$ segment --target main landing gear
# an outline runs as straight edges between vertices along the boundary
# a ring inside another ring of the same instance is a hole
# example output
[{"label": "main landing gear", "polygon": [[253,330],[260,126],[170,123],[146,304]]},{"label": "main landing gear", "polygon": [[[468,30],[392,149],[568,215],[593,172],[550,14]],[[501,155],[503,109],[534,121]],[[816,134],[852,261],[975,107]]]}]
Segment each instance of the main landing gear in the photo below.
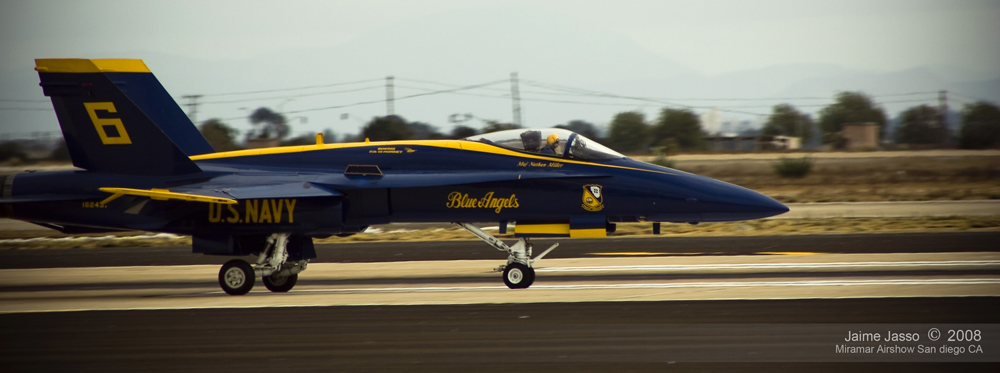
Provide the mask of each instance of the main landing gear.
[{"label": "main landing gear", "polygon": [[494,270],[503,273],[503,280],[506,286],[512,289],[522,289],[527,288],[532,285],[535,278],[535,272],[532,265],[537,262],[560,245],[557,243],[553,245],[541,254],[532,259],[532,244],[529,243],[527,238],[519,238],[518,242],[511,246],[508,246],[494,236],[471,224],[467,223],[454,223],[469,231],[488,244],[501,251],[505,251],[509,254],[506,265],[499,266]]},{"label": "main landing gear", "polygon": [[252,266],[247,262],[241,259],[233,259],[223,265],[219,273],[219,283],[223,290],[229,295],[244,295],[252,289],[258,276],[262,278],[265,287],[272,292],[287,292],[293,288],[297,281],[297,274],[306,269],[308,261],[302,260],[291,263],[287,262],[288,255],[287,248],[289,233],[276,233],[267,238],[267,247],[259,256],[256,264]]}]

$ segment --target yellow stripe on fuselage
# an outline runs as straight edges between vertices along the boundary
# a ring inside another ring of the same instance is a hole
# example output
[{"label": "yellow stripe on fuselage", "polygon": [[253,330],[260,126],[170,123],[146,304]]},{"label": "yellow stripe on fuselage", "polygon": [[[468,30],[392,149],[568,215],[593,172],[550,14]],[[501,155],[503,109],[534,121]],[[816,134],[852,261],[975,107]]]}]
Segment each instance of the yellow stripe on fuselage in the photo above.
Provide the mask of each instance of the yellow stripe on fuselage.
[{"label": "yellow stripe on fuselage", "polygon": [[514,228],[514,234],[557,234],[570,235],[570,224],[517,224]]},{"label": "yellow stripe on fuselage", "polygon": [[141,59],[36,59],[36,71],[50,73],[90,73],[113,72],[128,72],[149,73],[151,72]]},{"label": "yellow stripe on fuselage", "polygon": [[606,229],[602,228],[592,229],[571,229],[569,224],[519,224],[514,227],[514,233],[520,235],[538,234],[553,235],[567,235],[572,238],[602,238],[607,236]]},{"label": "yellow stripe on fuselage", "polygon": [[512,157],[543,160],[554,162],[633,170],[672,175],[674,173],[615,165],[610,165],[564,158],[523,153],[484,143],[472,141],[448,140],[403,140],[397,141],[363,142],[292,146],[231,151],[191,156],[190,159],[195,161],[265,155],[294,153],[323,150],[366,147],[407,146],[422,146],[453,149],[508,156]]},{"label": "yellow stripe on fuselage", "polygon": [[570,238],[602,238],[607,237],[607,232],[605,228],[600,228],[596,229],[570,229]]}]

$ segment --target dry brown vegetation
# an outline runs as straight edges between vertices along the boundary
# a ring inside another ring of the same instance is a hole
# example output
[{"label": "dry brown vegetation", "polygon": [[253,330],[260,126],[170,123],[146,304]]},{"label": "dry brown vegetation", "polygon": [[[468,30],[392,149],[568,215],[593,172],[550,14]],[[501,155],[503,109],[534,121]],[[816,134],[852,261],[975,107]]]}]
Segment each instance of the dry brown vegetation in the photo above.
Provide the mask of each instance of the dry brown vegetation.
[{"label": "dry brown vegetation", "polygon": [[783,178],[776,176],[772,168],[773,160],[745,160],[675,161],[677,169],[710,177],[753,189],[786,203],[803,202],[921,201],[932,200],[1000,199],[1000,157],[986,156],[968,157],[897,157],[842,159],[815,159],[812,174],[802,178]]}]

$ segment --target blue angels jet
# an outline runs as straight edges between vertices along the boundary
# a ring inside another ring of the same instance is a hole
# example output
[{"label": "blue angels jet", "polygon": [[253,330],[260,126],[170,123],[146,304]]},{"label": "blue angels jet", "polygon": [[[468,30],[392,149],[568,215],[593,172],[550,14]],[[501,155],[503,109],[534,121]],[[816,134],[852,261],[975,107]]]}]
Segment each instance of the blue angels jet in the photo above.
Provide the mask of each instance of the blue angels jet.
[{"label": "blue angels jet", "polygon": [[[297,276],[316,255],[312,238],[361,233],[370,225],[403,222],[454,222],[508,255],[506,265],[500,266],[504,283],[511,288],[527,288],[534,282],[534,264],[559,244],[534,257],[530,237],[604,237],[622,222],[653,222],[654,233],[659,233],[659,222],[701,223],[765,218],[789,211],[786,206],[762,194],[725,182],[633,160],[576,133],[560,129],[519,129],[479,135],[459,140],[392,141],[326,144],[319,134],[314,145],[216,152],[140,59],[36,59],[41,89],[52,102],[76,171],[31,172],[2,176],[1,215],[72,233],[123,230],[139,230],[191,235],[194,253],[235,256],[257,255],[255,264],[235,258],[221,267],[218,281],[226,294],[247,294],[259,276],[269,291],[286,292],[296,284]],[[512,222],[517,243],[507,245],[471,222],[498,222],[502,234]]]}]

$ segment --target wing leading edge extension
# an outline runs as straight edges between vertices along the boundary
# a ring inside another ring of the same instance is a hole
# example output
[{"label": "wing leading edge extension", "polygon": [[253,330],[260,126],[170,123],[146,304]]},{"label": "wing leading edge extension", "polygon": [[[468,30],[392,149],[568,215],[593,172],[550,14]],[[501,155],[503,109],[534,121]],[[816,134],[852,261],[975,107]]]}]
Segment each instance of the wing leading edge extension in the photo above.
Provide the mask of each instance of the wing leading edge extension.
[{"label": "wing leading edge extension", "polygon": [[612,177],[608,174],[540,171],[465,171],[461,172],[435,172],[431,173],[419,172],[392,172],[374,176],[362,176],[328,175],[319,179],[318,183],[337,189],[344,188],[398,188],[421,187],[443,186],[492,182],[527,180],[578,178],[601,178]]}]

